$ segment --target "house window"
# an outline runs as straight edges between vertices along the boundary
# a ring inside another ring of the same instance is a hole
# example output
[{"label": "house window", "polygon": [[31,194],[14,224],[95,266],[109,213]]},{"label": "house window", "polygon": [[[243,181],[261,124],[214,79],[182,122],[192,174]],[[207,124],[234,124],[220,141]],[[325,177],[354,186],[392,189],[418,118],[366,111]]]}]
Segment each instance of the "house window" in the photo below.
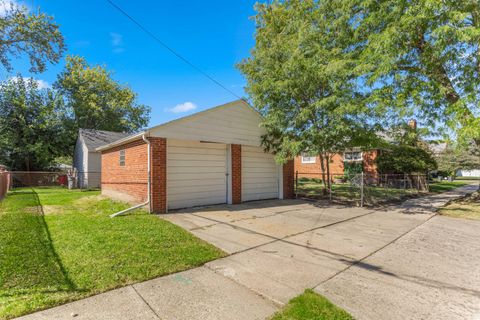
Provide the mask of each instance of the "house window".
[{"label": "house window", "polygon": [[312,156],[302,156],[301,162],[305,164],[311,164],[316,162],[316,157]]},{"label": "house window", "polygon": [[362,152],[345,152],[344,155],[344,161],[361,161],[363,160],[363,156]]},{"label": "house window", "polygon": [[121,166],[125,166],[125,150],[120,150],[119,153],[119,165]]}]

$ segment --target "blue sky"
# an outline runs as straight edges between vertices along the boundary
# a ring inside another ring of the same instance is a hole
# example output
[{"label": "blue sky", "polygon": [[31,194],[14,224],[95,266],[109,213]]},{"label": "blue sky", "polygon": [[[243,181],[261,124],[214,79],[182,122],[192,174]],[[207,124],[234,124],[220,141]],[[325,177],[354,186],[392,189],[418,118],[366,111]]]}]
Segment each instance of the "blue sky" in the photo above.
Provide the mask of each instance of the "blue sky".
[{"label": "blue sky", "polygon": [[[39,7],[42,11],[54,16],[55,21],[59,24],[68,46],[67,53],[84,56],[90,64],[103,64],[114,73],[113,77],[121,83],[129,85],[139,95],[139,102],[148,105],[152,108],[150,125],[157,124],[236,99],[235,97],[216,85],[155,42],[117,11],[105,0],[68,1],[54,0],[22,0],[30,9]],[[234,65],[248,56],[254,44],[254,22],[251,18],[255,13],[253,6],[256,1],[244,0],[185,1],[115,0],[116,4],[121,7],[171,47],[238,95],[245,96],[243,89],[245,81]],[[64,63],[63,59],[57,66],[50,65],[47,71],[32,77],[51,84],[55,81],[56,75],[62,70]],[[11,74],[1,73],[2,77],[14,76],[16,72],[21,72],[23,76],[28,76],[28,65],[23,61],[14,61],[15,71]]]}]

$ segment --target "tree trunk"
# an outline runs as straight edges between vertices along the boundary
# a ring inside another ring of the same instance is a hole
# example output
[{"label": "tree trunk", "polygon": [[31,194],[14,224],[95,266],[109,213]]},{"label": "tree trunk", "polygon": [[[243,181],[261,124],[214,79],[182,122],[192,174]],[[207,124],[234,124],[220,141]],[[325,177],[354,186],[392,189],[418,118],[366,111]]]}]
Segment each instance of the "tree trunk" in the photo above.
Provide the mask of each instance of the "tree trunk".
[{"label": "tree trunk", "polygon": [[322,192],[325,196],[327,188],[325,176],[325,171],[324,154],[322,153],[320,153],[319,156],[321,166],[322,176],[322,182],[324,187],[322,191]]},{"label": "tree trunk", "polygon": [[327,178],[328,180],[327,189],[330,194],[331,191],[331,184],[330,167],[330,155],[328,152],[326,155],[326,162]]}]

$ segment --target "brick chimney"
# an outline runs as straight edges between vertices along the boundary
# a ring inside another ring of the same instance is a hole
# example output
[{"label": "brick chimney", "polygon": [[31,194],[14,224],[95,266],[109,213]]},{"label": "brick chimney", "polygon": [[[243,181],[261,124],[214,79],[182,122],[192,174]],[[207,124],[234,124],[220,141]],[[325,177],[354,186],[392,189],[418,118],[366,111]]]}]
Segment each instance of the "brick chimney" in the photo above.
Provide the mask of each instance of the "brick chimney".
[{"label": "brick chimney", "polygon": [[417,121],[415,119],[411,119],[410,121],[409,119],[408,125],[411,129],[416,130],[417,128]]}]

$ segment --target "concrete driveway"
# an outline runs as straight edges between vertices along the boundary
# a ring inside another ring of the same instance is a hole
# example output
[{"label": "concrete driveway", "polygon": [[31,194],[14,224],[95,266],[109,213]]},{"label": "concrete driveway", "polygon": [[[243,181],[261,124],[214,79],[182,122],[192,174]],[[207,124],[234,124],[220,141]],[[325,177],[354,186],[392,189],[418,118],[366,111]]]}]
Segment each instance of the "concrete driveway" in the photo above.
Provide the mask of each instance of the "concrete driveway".
[{"label": "concrete driveway", "polygon": [[335,207],[297,200],[252,202],[233,207],[219,206],[197,210],[187,210],[163,217],[187,229],[199,237],[232,254],[228,257],[208,263],[206,267],[225,277],[229,278],[280,306],[307,288],[313,288],[347,310],[357,319],[480,319],[480,221],[473,221],[434,216],[435,208],[460,194],[474,190],[477,186],[469,186],[449,193],[411,200],[400,206],[377,210],[357,208]]},{"label": "concrete driveway", "polygon": [[214,206],[207,208],[185,210],[160,216],[182,227],[231,254],[225,258],[210,262],[202,267],[144,282],[27,316],[24,319],[68,319],[74,315],[80,319],[265,319],[279,309],[291,298],[311,288],[324,295],[359,319],[480,319],[480,222],[434,216],[435,208],[460,195],[474,190],[476,186],[469,186],[448,193],[411,200],[399,206],[379,210],[339,207],[297,200],[251,202],[235,206]]}]

